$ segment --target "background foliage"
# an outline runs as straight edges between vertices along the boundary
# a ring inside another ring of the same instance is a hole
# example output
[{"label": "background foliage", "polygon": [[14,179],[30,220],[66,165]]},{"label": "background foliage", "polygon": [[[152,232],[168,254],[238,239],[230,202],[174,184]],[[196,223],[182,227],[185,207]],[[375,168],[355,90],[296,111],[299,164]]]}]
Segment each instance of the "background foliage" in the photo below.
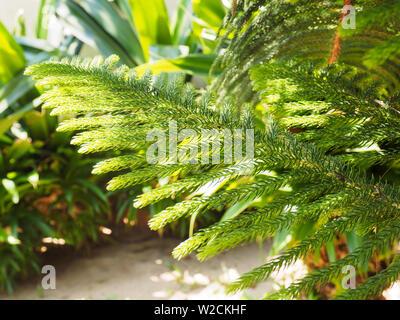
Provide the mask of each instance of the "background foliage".
[{"label": "background foliage", "polygon": [[[219,3],[217,11],[210,16],[209,1],[197,1],[192,5],[191,1],[181,1],[171,21],[168,16],[163,0],[146,1],[68,0],[41,0],[33,38],[26,37],[26,27],[23,15],[19,15],[12,35],[0,22],[0,180],[0,288],[11,292],[15,284],[15,279],[28,275],[31,270],[40,271],[40,252],[48,242],[70,245],[78,248],[98,239],[99,226],[110,223],[110,219],[130,225],[137,220],[137,209],[132,206],[132,201],[141,190],[151,187],[149,183],[123,192],[111,192],[104,189],[103,178],[98,179],[91,176],[91,168],[98,159],[106,157],[106,153],[97,157],[81,157],[69,143],[70,134],[55,132],[59,122],[70,116],[52,117],[42,107],[42,101],[38,98],[43,89],[22,73],[25,67],[53,57],[71,56],[80,54],[90,46],[105,56],[116,52],[124,63],[139,70],[150,68],[159,73],[161,69],[187,73],[187,82],[194,75],[208,75],[208,71],[215,58],[211,48],[215,42],[202,37],[203,30],[215,36],[226,9]],[[188,232],[188,221],[183,219],[170,228],[174,234],[185,236]],[[174,202],[167,200],[149,207],[150,217]],[[203,223],[216,220],[210,215],[205,217]]]}]

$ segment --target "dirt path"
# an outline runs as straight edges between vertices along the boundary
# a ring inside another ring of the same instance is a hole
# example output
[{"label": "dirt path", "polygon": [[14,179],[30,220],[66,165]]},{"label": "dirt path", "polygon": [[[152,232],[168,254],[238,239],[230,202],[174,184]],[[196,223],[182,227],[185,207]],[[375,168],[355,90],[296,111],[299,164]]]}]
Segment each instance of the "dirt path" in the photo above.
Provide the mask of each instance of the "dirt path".
[{"label": "dirt path", "polygon": [[[115,243],[93,249],[89,254],[69,257],[58,250],[56,255],[49,254],[46,264],[52,264],[56,269],[56,290],[43,290],[41,286],[41,277],[20,283],[19,287],[12,296],[0,295],[0,299],[133,299],[260,299],[268,292],[278,288],[278,283],[286,286],[296,278],[302,277],[305,271],[304,267],[300,261],[293,266],[278,274],[274,274],[272,280],[259,284],[253,288],[233,295],[226,294],[225,290],[227,284],[237,278],[240,274],[260,265],[267,256],[270,246],[270,242],[266,241],[261,248],[255,243],[233,249],[226,253],[221,254],[204,262],[199,262],[193,255],[179,262],[171,257],[171,251],[181,241],[170,238],[161,239],[148,234],[139,234],[134,232]],[[384,295],[387,299],[400,300],[400,281],[390,289],[385,291]]]},{"label": "dirt path", "polygon": [[[234,279],[240,274],[262,263],[261,256],[262,252],[266,257],[269,245],[265,244],[263,250],[256,244],[239,247],[201,263],[193,256],[181,261],[174,260],[171,256],[171,251],[180,241],[175,239],[158,239],[151,238],[129,243],[115,244],[94,249],[88,257],[56,259],[53,263],[57,271],[56,284],[56,290],[43,290],[40,285],[41,278],[22,283],[11,298],[16,299],[227,299],[260,298],[272,288],[272,283],[268,282],[246,291],[233,295],[226,295],[225,290],[226,284]],[[2,295],[0,299],[9,299],[8,295]]]}]

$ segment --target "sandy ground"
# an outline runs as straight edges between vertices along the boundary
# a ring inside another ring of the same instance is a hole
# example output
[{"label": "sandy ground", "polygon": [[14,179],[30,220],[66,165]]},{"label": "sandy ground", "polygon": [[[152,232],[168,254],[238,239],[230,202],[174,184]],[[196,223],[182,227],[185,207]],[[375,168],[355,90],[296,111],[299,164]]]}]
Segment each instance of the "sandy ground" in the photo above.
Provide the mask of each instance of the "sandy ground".
[{"label": "sandy ground", "polygon": [[234,295],[229,295],[225,293],[226,284],[238,277],[238,275],[262,263],[262,254],[266,257],[269,247],[268,243],[264,244],[262,249],[255,243],[237,248],[201,263],[193,256],[181,261],[174,260],[171,255],[171,251],[180,241],[175,239],[161,239],[152,237],[145,239],[133,239],[128,243],[120,243],[94,249],[88,256],[71,258],[65,257],[55,259],[53,263],[56,269],[56,290],[43,290],[41,286],[41,278],[23,282],[12,296],[2,295],[0,299],[149,299],[259,299],[268,291],[272,290],[272,282],[263,283],[245,292],[240,292]]},{"label": "sandy ground", "polygon": [[[18,288],[12,296],[5,294],[0,295],[0,299],[136,299],[209,299],[213,300],[224,299],[261,299],[266,293],[277,289],[279,284],[287,286],[295,279],[301,278],[306,271],[304,266],[300,260],[292,266],[277,274],[273,274],[271,279],[248,290],[229,295],[225,291],[227,284],[234,280],[241,274],[263,263],[267,257],[270,249],[270,241],[266,241],[261,245],[254,243],[236,248],[203,262],[199,262],[193,255],[179,262],[171,257],[171,251],[181,241],[171,238],[159,238],[153,233],[132,231],[119,236],[110,243],[100,246],[89,251],[82,251],[74,253],[58,249],[45,253],[45,264],[52,264],[56,269],[56,290],[44,290],[41,285],[42,277],[38,276],[20,283]],[[400,300],[400,281],[390,289],[384,292],[385,298],[389,300]]]}]

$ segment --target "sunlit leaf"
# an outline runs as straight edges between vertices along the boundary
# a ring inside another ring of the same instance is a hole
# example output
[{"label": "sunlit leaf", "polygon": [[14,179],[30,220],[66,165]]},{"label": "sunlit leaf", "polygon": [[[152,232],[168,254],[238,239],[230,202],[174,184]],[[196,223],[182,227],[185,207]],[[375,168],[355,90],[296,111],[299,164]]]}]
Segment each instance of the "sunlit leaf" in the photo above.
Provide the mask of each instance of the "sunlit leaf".
[{"label": "sunlit leaf", "polygon": [[11,80],[14,75],[21,70],[22,70],[26,62],[22,48],[18,44],[15,40],[7,30],[4,25],[0,21],[0,82],[5,83]]},{"label": "sunlit leaf", "polygon": [[184,44],[186,38],[190,32],[191,26],[191,22],[189,18],[189,12],[191,5],[191,0],[180,0],[178,5],[171,29],[172,31],[172,39],[174,44]]},{"label": "sunlit leaf", "polygon": [[[208,77],[210,76],[209,72],[210,68],[214,61],[216,56],[214,55],[192,54],[184,57],[180,57],[173,59],[164,59],[156,61],[152,63],[145,64],[137,67],[136,70],[139,75],[143,74],[143,72],[149,69],[155,74],[158,74],[162,72],[184,72],[190,74],[194,74],[203,76]],[[212,75],[215,76],[217,73]]]},{"label": "sunlit leaf", "polygon": [[129,0],[132,9],[132,13],[135,25],[138,31],[143,50],[147,61],[149,57],[149,47],[153,44],[173,44],[170,32],[169,19],[167,10],[163,0]]},{"label": "sunlit leaf", "polygon": [[218,29],[220,26],[223,19],[225,15],[225,10],[221,0],[193,0],[193,10],[196,16],[207,24],[211,28]]},{"label": "sunlit leaf", "polygon": [[[66,26],[67,26],[74,36],[88,45],[98,49],[102,55],[107,56],[113,54],[117,54],[120,58],[121,62],[131,67],[142,63],[143,61],[141,52],[137,50],[130,52],[115,38],[104,29],[95,18],[86,12],[82,7],[72,0],[63,0],[58,4],[56,12],[61,22]],[[114,32],[120,33],[125,31],[118,29]]]},{"label": "sunlit leaf", "polygon": [[2,179],[2,184],[11,197],[13,203],[17,204],[19,201],[19,193],[15,184],[13,180],[6,179]]},{"label": "sunlit leaf", "polygon": [[48,32],[48,28],[51,15],[55,14],[55,7],[57,0],[41,0],[40,3],[38,12],[38,16],[36,22],[35,30],[35,34],[38,39],[47,39]]}]

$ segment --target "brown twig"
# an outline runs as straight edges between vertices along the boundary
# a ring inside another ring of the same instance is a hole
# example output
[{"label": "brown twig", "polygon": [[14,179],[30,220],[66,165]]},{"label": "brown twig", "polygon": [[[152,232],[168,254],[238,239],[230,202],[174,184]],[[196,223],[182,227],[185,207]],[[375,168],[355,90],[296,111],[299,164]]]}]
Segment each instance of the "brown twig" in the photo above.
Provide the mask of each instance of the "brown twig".
[{"label": "brown twig", "polygon": [[232,10],[231,15],[232,13],[232,18],[235,17],[237,8],[237,0],[233,0],[232,3]]},{"label": "brown twig", "polygon": [[[340,18],[339,22],[338,29],[336,32],[330,58],[328,62],[329,65],[335,63],[338,59],[340,55],[341,49],[341,39],[342,39],[339,32],[339,27],[343,20],[347,15],[347,13],[342,12],[341,18]],[[353,0],[344,0],[344,6],[353,4]]]}]

